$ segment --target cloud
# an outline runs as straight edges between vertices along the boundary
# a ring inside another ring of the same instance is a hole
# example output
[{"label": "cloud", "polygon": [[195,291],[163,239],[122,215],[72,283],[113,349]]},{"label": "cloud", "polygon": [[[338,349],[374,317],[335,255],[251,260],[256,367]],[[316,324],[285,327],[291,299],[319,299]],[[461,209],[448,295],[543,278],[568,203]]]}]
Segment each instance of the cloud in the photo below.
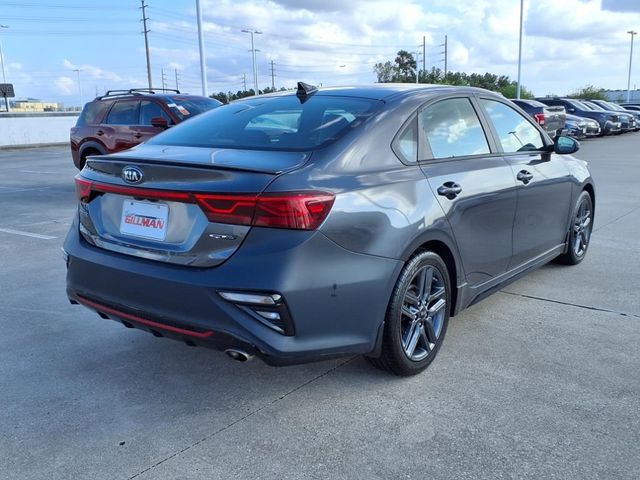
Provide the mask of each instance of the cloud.
[{"label": "cloud", "polygon": [[65,76],[61,76],[54,80],[54,86],[57,91],[62,95],[69,95],[78,92],[78,87],[76,82],[71,77]]},{"label": "cloud", "polygon": [[87,75],[95,79],[107,80],[117,82],[122,80],[122,77],[114,72],[107,70],[101,68],[90,64],[75,64],[67,59],[63,59],[63,64],[64,68],[70,70],[74,70],[79,69],[83,76]]}]

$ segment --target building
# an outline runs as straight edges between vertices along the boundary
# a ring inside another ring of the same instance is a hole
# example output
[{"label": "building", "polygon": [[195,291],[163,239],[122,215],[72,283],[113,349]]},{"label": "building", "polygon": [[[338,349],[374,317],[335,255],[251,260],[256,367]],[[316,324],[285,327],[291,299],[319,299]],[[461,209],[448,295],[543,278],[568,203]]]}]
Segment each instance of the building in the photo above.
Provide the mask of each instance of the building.
[{"label": "building", "polygon": [[47,112],[64,111],[64,104],[57,102],[51,102],[43,101],[38,99],[28,98],[28,99],[10,101],[10,108],[11,112],[24,112],[28,113],[41,112]]},{"label": "building", "polygon": [[[627,90],[605,90],[603,93],[606,95],[608,100],[614,102],[619,103],[623,103],[627,101]],[[630,91],[630,102],[640,102],[640,89],[635,89]]]}]

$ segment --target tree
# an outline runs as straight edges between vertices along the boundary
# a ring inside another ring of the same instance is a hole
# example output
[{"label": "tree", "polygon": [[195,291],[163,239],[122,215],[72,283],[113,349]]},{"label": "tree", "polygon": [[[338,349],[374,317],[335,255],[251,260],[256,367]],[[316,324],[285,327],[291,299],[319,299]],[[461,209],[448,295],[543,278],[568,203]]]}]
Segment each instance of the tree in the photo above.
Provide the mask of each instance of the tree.
[{"label": "tree", "polygon": [[590,100],[594,99],[603,100],[609,100],[605,93],[605,90],[601,88],[598,88],[592,85],[586,85],[586,86],[568,95],[569,98],[586,99]]},{"label": "tree", "polygon": [[[501,94],[507,98],[512,98],[510,99],[516,98],[517,92],[517,82],[514,81],[510,84],[498,90]],[[521,99],[533,99],[534,97],[533,93],[524,87],[521,87]]]},{"label": "tree", "polygon": [[394,61],[395,63],[396,74],[397,80],[393,81],[404,82],[416,81],[415,80],[417,65],[416,61],[411,53],[405,50],[399,50]]},{"label": "tree", "polygon": [[388,61],[384,63],[376,63],[374,66],[374,71],[377,77],[377,83],[387,83],[394,82],[396,71],[391,61]]}]

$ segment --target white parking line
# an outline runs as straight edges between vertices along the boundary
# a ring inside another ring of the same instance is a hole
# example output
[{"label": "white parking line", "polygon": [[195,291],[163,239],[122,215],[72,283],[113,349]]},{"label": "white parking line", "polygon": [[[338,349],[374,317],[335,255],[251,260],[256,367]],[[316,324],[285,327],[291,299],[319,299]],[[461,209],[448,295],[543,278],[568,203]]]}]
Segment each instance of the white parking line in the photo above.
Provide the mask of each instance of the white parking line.
[{"label": "white parking line", "polygon": [[47,240],[51,240],[57,238],[54,236],[44,235],[17,230],[0,228],[0,232],[2,232],[12,234],[25,236],[35,238]]},{"label": "white parking line", "polygon": [[43,174],[55,174],[60,173],[62,172],[46,171],[42,171],[24,170],[20,170],[18,171],[24,173]]}]

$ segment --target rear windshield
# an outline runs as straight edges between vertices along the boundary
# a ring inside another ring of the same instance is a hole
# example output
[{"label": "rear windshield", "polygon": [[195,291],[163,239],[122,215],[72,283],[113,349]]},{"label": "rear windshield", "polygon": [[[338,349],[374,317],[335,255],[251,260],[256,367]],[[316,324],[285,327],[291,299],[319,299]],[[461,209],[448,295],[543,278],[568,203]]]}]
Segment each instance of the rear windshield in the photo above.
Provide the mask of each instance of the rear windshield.
[{"label": "rear windshield", "polygon": [[108,102],[94,101],[95,102],[90,102],[85,105],[78,119],[76,124],[77,126],[94,125],[98,124],[102,118],[104,113],[107,108],[112,103]]},{"label": "rear windshield", "polygon": [[167,100],[167,106],[182,120],[189,118],[222,105],[222,103],[214,99],[203,97],[204,98],[188,97],[172,97]]},{"label": "rear windshield", "polygon": [[255,98],[219,107],[186,123],[178,125],[155,137],[148,142],[154,144],[226,148],[278,150],[301,151],[315,149],[333,142],[350,130],[357,127],[381,105],[381,101],[359,98],[331,96],[312,96],[303,103],[294,94],[288,96]]}]

